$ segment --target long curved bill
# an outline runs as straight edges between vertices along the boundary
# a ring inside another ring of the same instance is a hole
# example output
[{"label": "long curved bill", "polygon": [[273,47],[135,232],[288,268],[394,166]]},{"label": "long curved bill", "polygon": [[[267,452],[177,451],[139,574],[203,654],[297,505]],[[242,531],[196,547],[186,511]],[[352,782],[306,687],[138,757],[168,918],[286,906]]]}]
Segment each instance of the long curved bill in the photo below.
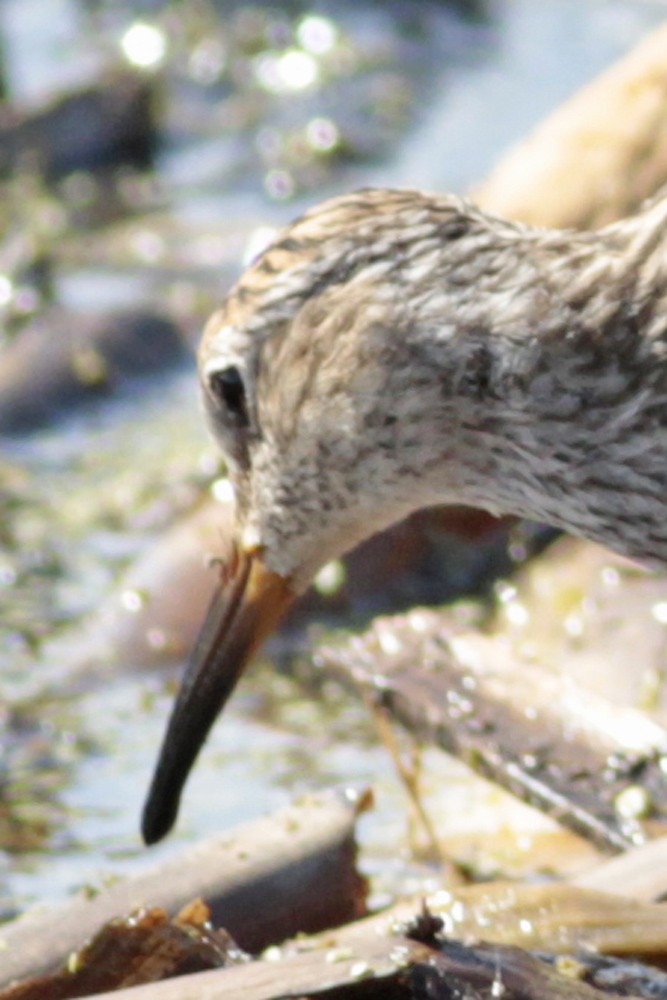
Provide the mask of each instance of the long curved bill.
[{"label": "long curved bill", "polygon": [[156,843],[170,830],[176,818],[181,794],[189,773],[213,724],[232,692],[250,656],[277,623],[294,597],[287,580],[267,568],[258,552],[247,553],[238,549],[232,564],[215,593],[196,643],[171,715],[145,805],[142,820],[142,836],[147,844]]}]

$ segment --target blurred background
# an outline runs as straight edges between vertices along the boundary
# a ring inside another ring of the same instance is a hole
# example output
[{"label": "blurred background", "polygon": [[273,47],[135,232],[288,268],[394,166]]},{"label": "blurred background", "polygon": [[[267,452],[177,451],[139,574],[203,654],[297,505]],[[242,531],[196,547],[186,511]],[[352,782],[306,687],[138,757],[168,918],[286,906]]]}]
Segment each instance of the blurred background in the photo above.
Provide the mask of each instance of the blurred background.
[{"label": "blurred background", "polygon": [[[363,185],[405,185],[464,192],[483,179],[501,153],[561,101],[628,49],[667,12],[663,0],[475,0],[424,2],[235,3],[230,0],[139,1],[0,0],[0,753],[0,916],[9,916],[33,901],[51,899],[142,862],[137,820],[178,672],[201,613],[201,593],[186,601],[186,576],[170,558],[181,544],[200,569],[215,547],[216,521],[198,519],[209,496],[217,496],[224,524],[224,472],[199,420],[193,351],[202,325],[242,267],[279,226],[322,197]],[[373,782],[380,791],[378,812],[365,820],[366,869],[380,876],[397,867],[419,881],[424,871],[404,857],[405,813],[389,759],[375,744],[365,709],[326,685],[316,700],[290,676],[255,668],[216,729],[189,785],[179,828],[161,852],[279,806],[301,790],[336,782]],[[391,593],[378,594],[372,574],[342,599],[345,580],[330,573],[310,605],[328,612],[327,625],[349,623],[349,616],[475,590],[487,570],[475,546],[449,562],[446,579],[417,543],[423,574],[413,572],[414,545],[392,571]],[[280,660],[308,647],[301,632],[308,607],[271,651]],[[128,627],[163,590],[173,597],[158,625]],[[448,764],[448,794],[464,775]]]}]

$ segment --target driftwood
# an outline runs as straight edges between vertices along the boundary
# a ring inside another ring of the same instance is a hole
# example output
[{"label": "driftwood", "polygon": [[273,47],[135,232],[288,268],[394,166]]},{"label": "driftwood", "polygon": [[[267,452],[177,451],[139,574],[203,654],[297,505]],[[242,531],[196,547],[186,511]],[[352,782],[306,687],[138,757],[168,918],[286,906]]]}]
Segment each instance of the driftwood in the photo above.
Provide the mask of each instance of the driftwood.
[{"label": "driftwood", "polygon": [[[351,950],[368,937],[385,938],[397,929],[412,925],[424,906],[436,918],[440,920],[448,937],[461,941],[482,940],[490,944],[513,946],[565,955],[583,951],[619,956],[665,956],[667,952],[667,905],[638,902],[619,895],[557,883],[527,884],[499,881],[449,889],[400,901],[389,909],[333,931],[328,931],[306,941],[304,947],[312,947],[314,943]],[[292,950],[300,948],[300,942],[291,942]]]},{"label": "driftwood", "polygon": [[109,395],[129,378],[149,374],[175,366],[188,356],[185,334],[166,316],[144,310],[125,311],[117,313],[77,313],[61,308],[51,308],[29,324],[3,351],[0,372],[0,433],[23,433],[48,424],[59,411],[73,412],[76,407],[97,397]]},{"label": "driftwood", "polygon": [[556,110],[531,135],[510,151],[473,195],[478,204],[502,215],[543,226],[593,228],[632,213],[644,199],[667,181],[667,22],[651,33],[627,55]]},{"label": "driftwood", "polygon": [[38,167],[49,179],[56,179],[74,171],[116,167],[127,163],[144,169],[151,166],[156,143],[155,92],[154,82],[142,75],[122,70],[111,70],[102,79],[94,84],[57,97],[50,103],[32,112],[5,104],[0,107],[0,175],[5,175],[26,163],[32,167]]},{"label": "driftwood", "polygon": [[226,928],[244,949],[254,951],[301,931],[310,932],[354,919],[364,912],[365,884],[355,869],[356,847],[354,839],[354,822],[368,799],[350,792],[313,795],[271,816],[210,839],[104,889],[91,898],[79,896],[56,908],[35,910],[0,928],[0,986],[19,978],[47,971],[62,961],[108,921],[145,904],[175,912],[196,896],[205,897],[215,923]]},{"label": "driftwood", "polygon": [[603,891],[611,890],[629,899],[647,901],[664,898],[667,888],[667,837],[663,836],[631,849],[616,857],[606,860],[588,871],[580,874],[569,880],[571,884],[582,888]]},{"label": "driftwood", "polygon": [[616,959],[590,954],[577,953],[576,962],[578,976],[591,985],[604,991],[610,991],[613,995],[628,996],[636,994],[650,998],[667,997],[667,974],[659,969],[639,963],[631,959]]},{"label": "driftwood", "polygon": [[[319,996],[350,1000],[373,997],[393,1000],[410,999],[409,978],[412,968],[417,962],[428,963],[435,954],[432,949],[401,937],[393,939],[369,940],[366,947],[356,955],[343,955],[332,950],[305,952],[282,958],[278,961],[257,961],[248,965],[211,971],[117,991],[111,995],[116,1000],[273,1000]],[[84,1000],[100,1000],[110,994],[96,994]]]},{"label": "driftwood", "polygon": [[353,682],[421,739],[434,743],[468,762],[472,767],[605,849],[622,850],[633,845],[641,831],[637,823],[623,819],[616,807],[619,796],[629,785],[640,787],[648,798],[653,818],[667,818],[667,783],[660,763],[667,748],[667,731],[640,712],[616,707],[576,687],[569,679],[517,659],[505,641],[475,633],[457,633],[443,612],[417,610],[406,615],[377,619],[365,634],[337,645],[322,646],[316,653],[316,663],[323,671]]},{"label": "driftwood", "polygon": [[215,928],[209,923],[210,914],[204,902],[199,900],[191,904],[171,920],[163,909],[155,908],[136,911],[127,917],[110,921],[84,947],[68,956],[67,962],[54,972],[43,976],[33,977],[0,990],[0,1000],[66,1000],[92,993],[102,993],[149,982],[154,982],[215,968],[237,965],[249,960],[250,956],[241,951],[227,932]]},{"label": "driftwood", "polygon": [[[327,994],[332,989],[347,1000],[375,995],[415,1000],[411,991],[424,982],[428,967],[440,969],[434,984],[459,989],[462,997],[485,982],[485,970],[492,954],[506,989],[504,997],[592,997],[516,947],[551,954],[553,963],[567,971],[567,961],[557,962],[554,956],[627,955],[634,961],[589,963],[590,983],[624,984],[623,996],[633,993],[627,982],[647,982],[648,997],[667,997],[667,977],[637,962],[637,956],[664,959],[667,954],[667,906],[642,903],[618,896],[562,884],[521,885],[499,882],[459,888],[402,901],[386,911],[311,937],[301,936],[267,952],[263,958],[246,965],[249,957],[240,953],[226,933],[208,928],[205,906],[190,907],[172,922],[159,912],[141,913],[103,928],[90,945],[68,958],[67,967],[48,977],[23,982],[0,992],[0,1000],[61,1000],[88,995],[84,986],[117,989],[204,969],[243,964],[234,975],[179,978],[176,984],[136,995],[157,998],[266,997]],[[437,948],[446,960],[415,947],[415,934],[421,943]],[[472,947],[464,945],[482,938],[486,944]],[[446,939],[435,933],[434,927],[446,930]],[[189,925],[193,930],[185,936],[180,929]],[[575,968],[585,960],[577,957]]]},{"label": "driftwood", "polygon": [[[118,992],[112,995],[119,1000],[282,1000],[317,997],[333,1000],[448,1000],[484,1000],[496,994],[506,1000],[601,1000],[606,994],[578,980],[561,974],[548,964],[518,949],[448,945],[440,952],[399,937],[390,942],[369,942],[363,957],[352,961],[328,963],[325,957],[316,953],[293,956],[278,964],[257,962],[247,966],[218,970]],[[102,993],[83,1000],[102,1000]]]},{"label": "driftwood", "polygon": [[[595,937],[590,933],[596,920],[607,925],[607,944],[620,943],[623,902],[612,897],[551,886],[518,887],[489,885],[446,894],[422,902],[403,903],[386,913],[313,937],[287,942],[282,949],[272,949],[259,961],[116,992],[118,1000],[276,1000],[289,997],[328,997],[345,1000],[374,997],[384,1000],[413,1000],[417,997],[475,1000],[497,995],[510,1000],[589,1000],[611,994],[648,997],[667,997],[667,976],[638,962],[617,962],[590,955]],[[666,907],[629,904],[630,917],[636,922],[634,943],[645,941],[644,952],[652,946],[665,953]],[[518,940],[533,948],[543,942],[556,951],[538,957],[506,941]],[[474,943],[475,935],[484,926],[491,929],[490,942]],[[488,918],[495,912],[495,926]],[[101,993],[86,1000],[99,1000]]]}]

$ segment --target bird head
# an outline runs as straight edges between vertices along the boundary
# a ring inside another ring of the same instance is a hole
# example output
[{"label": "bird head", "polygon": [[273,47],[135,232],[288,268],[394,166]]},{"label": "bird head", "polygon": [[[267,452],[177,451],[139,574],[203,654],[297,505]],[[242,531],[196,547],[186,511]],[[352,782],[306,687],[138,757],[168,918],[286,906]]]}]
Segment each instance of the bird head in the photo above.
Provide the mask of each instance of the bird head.
[{"label": "bird head", "polygon": [[[458,499],[454,473],[458,436],[438,433],[449,396],[434,350],[433,330],[447,337],[441,318],[449,292],[435,280],[444,244],[456,245],[475,226],[475,215],[463,211],[457,199],[436,199],[414,192],[373,190],[333,199],[308,213],[281,234],[244,275],[206,327],[198,355],[203,403],[209,426],[222,451],[235,495],[235,525],[231,551],[172,714],[144,814],[143,834],[149,844],[164,835],[174,822],[182,787],[211,726],[254,650],[323,564],[416,509],[447,499],[427,474],[429,467],[449,462],[453,501]],[[455,277],[457,256],[453,248],[449,267]],[[452,366],[451,379],[468,377]]]}]

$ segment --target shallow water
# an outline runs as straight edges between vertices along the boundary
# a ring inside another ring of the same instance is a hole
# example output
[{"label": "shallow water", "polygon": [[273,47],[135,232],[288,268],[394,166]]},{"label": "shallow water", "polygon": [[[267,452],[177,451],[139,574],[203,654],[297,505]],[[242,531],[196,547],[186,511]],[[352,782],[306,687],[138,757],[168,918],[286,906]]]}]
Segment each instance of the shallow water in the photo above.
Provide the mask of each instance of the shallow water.
[{"label": "shallow water", "polygon": [[[189,296],[202,283],[202,316],[238,266],[240,248],[259,222],[275,223],[322,194],[360,184],[406,184],[463,190],[482,177],[502,150],[580,84],[613,60],[665,14],[665,4],[566,0],[498,0],[478,5],[479,16],[468,20],[442,5],[425,3],[411,20],[399,4],[319,4],[315,12],[345,36],[350,78],[288,97],[274,94],[259,109],[239,108],[242,124],[230,139],[223,171],[214,129],[206,127],[207,114],[229,82],[207,90],[174,73],[158,174],[164,185],[167,217],[191,233],[190,256],[176,265],[161,254],[156,269],[151,265],[150,238],[105,259],[118,231],[77,245],[77,233],[69,233],[69,262],[58,274],[57,289],[69,303],[126,301],[134,296]],[[198,416],[192,364],[153,383],[132,384],[115,400],[54,424],[48,431],[2,443],[3,546],[0,556],[0,607],[4,621],[1,688],[4,705],[26,705],[9,724],[3,747],[5,795],[14,806],[0,861],[0,909],[9,912],[31,902],[59,898],[74,888],[141,863],[145,857],[137,834],[138,817],[171,699],[164,676],[132,668],[83,692],[70,688],[70,662],[44,662],[45,641],[84,618],[108,596],[122,569],[164,531],[207,483],[217,462]],[[189,783],[178,828],[159,852],[265,812],[306,789],[336,782],[377,785],[379,809],[361,822],[366,866],[386,876],[405,854],[406,808],[387,753],[376,746],[365,710],[344,695],[314,701],[294,682],[253,669],[217,726]],[[0,27],[11,41],[7,75],[20,96],[63,83],[63,47],[74,51],[73,65],[88,62],[95,47],[124,36],[138,17],[161,24],[154,5],[97,3],[98,23],[64,0],[57,32],[48,0],[4,4]],[[348,130],[354,154],[302,171],[266,152],[313,117],[326,117]],[[490,793],[470,789],[461,768],[433,759],[450,813],[473,813],[473,801]],[[284,18],[288,24],[310,12],[306,4],[292,4]],[[382,116],[373,103],[380,92],[394,95]],[[197,125],[178,119],[187,109],[199,111]],[[228,226],[232,234],[218,246],[211,237]],[[140,230],[150,237],[155,217],[147,215]],[[173,66],[188,55],[183,47],[171,56]],[[93,23],[104,24],[106,34],[91,35]],[[188,4],[171,7],[181,17]],[[257,147],[258,129],[268,133]],[[38,701],[27,700],[44,687]]]}]

